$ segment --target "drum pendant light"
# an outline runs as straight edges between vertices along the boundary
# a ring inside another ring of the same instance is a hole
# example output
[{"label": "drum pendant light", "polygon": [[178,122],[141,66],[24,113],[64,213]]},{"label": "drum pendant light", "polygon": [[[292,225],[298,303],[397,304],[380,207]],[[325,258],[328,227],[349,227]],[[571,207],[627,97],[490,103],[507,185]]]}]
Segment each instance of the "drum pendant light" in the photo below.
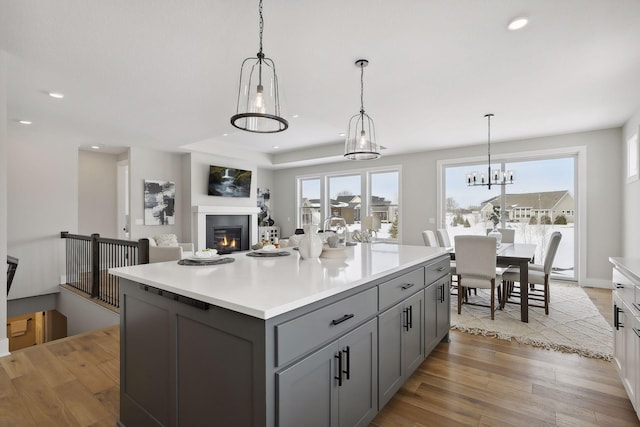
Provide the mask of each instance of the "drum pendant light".
[{"label": "drum pendant light", "polygon": [[274,62],[264,55],[262,42],[264,25],[262,0],[259,0],[259,51],[255,57],[246,58],[242,63],[238,94],[236,114],[231,117],[230,121],[233,126],[242,130],[258,133],[274,133],[283,131],[288,128],[288,121],[281,116],[277,76]]},{"label": "drum pendant light", "polygon": [[375,138],[375,126],[373,120],[365,113],[363,99],[363,69],[369,64],[365,58],[355,61],[355,65],[361,69],[361,108],[359,113],[350,118],[345,144],[345,150],[344,157],[350,160],[372,160],[381,157],[380,150]]}]

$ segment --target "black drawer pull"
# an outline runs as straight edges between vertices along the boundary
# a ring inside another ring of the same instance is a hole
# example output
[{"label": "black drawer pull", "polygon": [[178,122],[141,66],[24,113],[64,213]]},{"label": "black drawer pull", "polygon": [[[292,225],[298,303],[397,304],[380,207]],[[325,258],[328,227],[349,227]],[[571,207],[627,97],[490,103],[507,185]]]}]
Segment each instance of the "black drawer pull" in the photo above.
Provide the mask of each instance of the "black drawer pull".
[{"label": "black drawer pull", "polygon": [[331,321],[331,325],[333,325],[334,326],[344,322],[354,317],[354,314],[345,314],[345,315],[338,319],[335,319]]},{"label": "black drawer pull", "polygon": [[636,328],[632,328],[636,335],[640,338],[640,330],[639,330]]},{"label": "black drawer pull", "polygon": [[624,286],[623,284],[616,283],[615,286],[617,289],[621,289],[625,287]]},{"label": "black drawer pull", "polygon": [[401,289],[406,290],[414,286],[414,283],[408,283],[403,285],[402,284]]}]

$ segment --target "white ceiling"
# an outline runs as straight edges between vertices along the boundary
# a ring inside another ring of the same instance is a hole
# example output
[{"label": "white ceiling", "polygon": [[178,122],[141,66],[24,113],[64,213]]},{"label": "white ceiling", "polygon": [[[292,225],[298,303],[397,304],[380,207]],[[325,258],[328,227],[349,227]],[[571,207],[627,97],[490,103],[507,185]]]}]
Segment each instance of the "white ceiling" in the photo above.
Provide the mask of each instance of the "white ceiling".
[{"label": "white ceiling", "polygon": [[[364,74],[365,108],[376,123],[379,144],[386,146],[385,155],[487,142],[485,113],[492,112],[492,140],[500,141],[621,126],[640,105],[640,0],[264,0],[264,51],[277,65],[283,107],[291,127],[279,134],[259,135],[239,131],[230,125],[229,118],[234,113],[241,60],[258,52],[258,0],[19,0],[0,0],[0,48],[7,52],[9,132],[18,127],[17,119],[33,120],[32,131],[66,137],[84,146],[97,144],[107,147],[141,146],[174,151],[185,147],[227,155],[250,149],[256,158],[271,159],[273,154],[323,145],[324,151],[340,157],[342,137],[351,115],[358,113],[360,73],[353,61],[361,57],[371,61]],[[510,19],[519,15],[529,16],[529,26],[513,33],[505,28]],[[63,101],[47,97],[47,90],[65,93]],[[286,159],[296,159],[296,153],[286,153]]]}]

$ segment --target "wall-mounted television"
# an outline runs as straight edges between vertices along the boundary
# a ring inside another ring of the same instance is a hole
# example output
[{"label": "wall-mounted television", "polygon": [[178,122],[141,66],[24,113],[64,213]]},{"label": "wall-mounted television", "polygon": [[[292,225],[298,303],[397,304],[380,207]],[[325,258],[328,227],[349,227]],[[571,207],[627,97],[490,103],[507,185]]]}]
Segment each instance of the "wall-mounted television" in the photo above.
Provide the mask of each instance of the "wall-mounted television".
[{"label": "wall-mounted television", "polygon": [[251,191],[251,178],[252,172],[249,170],[245,170],[226,167],[215,166],[211,165],[209,173],[208,191],[208,195],[212,196],[231,197],[250,197]]}]

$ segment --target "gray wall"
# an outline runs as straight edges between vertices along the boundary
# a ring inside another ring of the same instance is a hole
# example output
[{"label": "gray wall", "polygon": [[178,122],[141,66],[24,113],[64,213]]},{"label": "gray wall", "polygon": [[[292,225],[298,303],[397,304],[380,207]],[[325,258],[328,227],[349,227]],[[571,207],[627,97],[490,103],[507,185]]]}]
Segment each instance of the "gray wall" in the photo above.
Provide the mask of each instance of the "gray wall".
[{"label": "gray wall", "polygon": [[64,243],[60,236],[61,231],[77,232],[78,218],[78,150],[75,143],[49,135],[38,133],[37,122],[30,128],[11,126],[8,131],[8,156],[11,160],[7,166],[8,179],[7,206],[8,214],[7,249],[10,254],[19,258],[20,262],[9,297],[11,299],[57,292],[60,276],[64,273]]},{"label": "gray wall", "polygon": [[[622,132],[620,128],[606,130],[553,136],[517,141],[492,144],[492,155],[514,154],[537,150],[549,150],[563,147],[586,146],[587,150],[587,230],[586,277],[579,278],[582,285],[602,285],[611,279],[611,269],[607,257],[621,254],[622,229],[617,210],[622,204],[621,177],[611,172],[620,169]],[[427,218],[437,218],[437,161],[442,160],[486,156],[486,144],[453,149],[432,151],[393,156],[384,156],[375,162],[361,163],[343,162],[275,171],[274,179],[275,196],[279,202],[273,205],[275,219],[280,219],[283,237],[292,234],[295,226],[296,185],[295,176],[315,173],[351,170],[358,168],[402,165],[402,176],[401,236],[402,244],[423,245],[420,230],[434,229],[435,225],[429,223]]]},{"label": "gray wall", "polygon": [[83,150],[79,150],[78,157],[78,234],[90,235],[97,232],[103,237],[118,238],[117,223],[117,155]]},{"label": "gray wall", "polygon": [[66,289],[61,289],[57,297],[56,309],[67,317],[67,335],[69,336],[118,324],[120,315]]},{"label": "gray wall", "polygon": [[179,242],[188,241],[188,234],[184,232],[183,226],[187,220],[179,209],[175,210],[175,225],[141,225],[136,223],[144,220],[144,180],[153,180],[174,181],[176,186],[176,208],[182,207],[184,197],[189,191],[188,182],[184,182],[182,171],[182,158],[185,154],[165,152],[143,148],[131,147],[130,152],[130,176],[130,236],[132,240],[168,233],[176,234]]},{"label": "gray wall", "polygon": [[626,182],[626,164],[627,159],[626,154],[626,140],[635,133],[639,133],[640,139],[640,108],[635,113],[626,123],[623,128],[623,160],[621,163],[620,173],[622,177],[623,193],[623,199],[622,220],[624,232],[622,236],[623,248],[621,255],[627,257],[640,258],[640,222],[638,219],[638,212],[640,212],[640,179],[630,183]]},{"label": "gray wall", "polygon": [[[7,160],[6,162],[7,132],[6,83],[6,55],[4,51],[0,49],[0,260],[5,260],[7,255],[7,240],[6,236],[7,228]],[[6,324],[7,316],[6,278],[6,274],[0,274],[0,320],[1,324]],[[0,358],[8,353],[8,341],[6,333],[6,327],[0,328]]]}]

